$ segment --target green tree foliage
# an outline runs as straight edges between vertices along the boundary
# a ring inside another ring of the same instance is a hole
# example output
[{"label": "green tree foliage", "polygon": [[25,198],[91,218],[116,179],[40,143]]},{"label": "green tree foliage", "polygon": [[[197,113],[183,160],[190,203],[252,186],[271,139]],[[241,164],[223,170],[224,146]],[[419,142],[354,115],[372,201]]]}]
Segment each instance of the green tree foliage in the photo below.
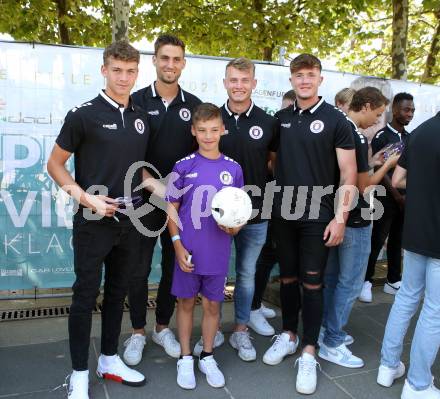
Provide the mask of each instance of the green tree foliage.
[{"label": "green tree foliage", "polygon": [[9,33],[15,40],[34,41],[46,43],[69,44],[93,46],[102,46],[107,44],[111,41],[112,31],[112,0],[0,0],[0,32]]}]

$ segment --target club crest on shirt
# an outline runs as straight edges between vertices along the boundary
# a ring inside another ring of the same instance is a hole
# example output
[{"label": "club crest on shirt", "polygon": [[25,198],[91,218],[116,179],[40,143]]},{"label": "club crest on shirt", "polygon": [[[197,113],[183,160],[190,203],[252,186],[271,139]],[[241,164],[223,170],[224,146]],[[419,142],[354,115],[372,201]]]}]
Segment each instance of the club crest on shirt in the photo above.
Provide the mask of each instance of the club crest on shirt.
[{"label": "club crest on shirt", "polygon": [[324,123],[320,120],[314,120],[310,125],[310,131],[315,134],[320,133],[324,130]]},{"label": "club crest on shirt", "polygon": [[186,108],[182,108],[181,110],[180,108],[179,114],[180,118],[184,121],[189,121],[191,118],[191,111]]},{"label": "club crest on shirt", "polygon": [[263,130],[261,127],[257,126],[252,126],[249,131],[249,134],[251,138],[256,139],[260,139],[263,135]]},{"label": "club crest on shirt", "polygon": [[220,174],[220,180],[222,184],[228,185],[232,184],[233,180],[232,175],[227,171],[222,171]]},{"label": "club crest on shirt", "polygon": [[136,130],[139,134],[143,134],[145,130],[145,126],[143,121],[140,119],[136,119],[134,123],[135,128]]}]

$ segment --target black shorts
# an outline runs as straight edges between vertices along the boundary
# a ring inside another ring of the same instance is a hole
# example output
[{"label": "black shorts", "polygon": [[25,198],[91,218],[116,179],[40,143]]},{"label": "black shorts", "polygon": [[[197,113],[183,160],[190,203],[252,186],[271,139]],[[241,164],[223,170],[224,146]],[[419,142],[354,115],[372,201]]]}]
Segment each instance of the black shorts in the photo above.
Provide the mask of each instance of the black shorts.
[{"label": "black shorts", "polygon": [[323,234],[328,223],[324,222],[312,222],[280,219],[275,217],[272,221],[272,231],[279,260],[280,272],[280,277],[295,277],[303,282],[306,273],[312,272],[317,280],[316,284],[321,284],[324,270],[327,262],[329,248],[324,245]]}]

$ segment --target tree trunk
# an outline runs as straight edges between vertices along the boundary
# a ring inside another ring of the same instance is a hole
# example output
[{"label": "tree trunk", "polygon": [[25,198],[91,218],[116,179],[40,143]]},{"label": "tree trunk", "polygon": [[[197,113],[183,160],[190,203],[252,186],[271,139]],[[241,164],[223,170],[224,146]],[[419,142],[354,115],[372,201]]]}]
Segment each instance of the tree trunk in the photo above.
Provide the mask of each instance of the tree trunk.
[{"label": "tree trunk", "polygon": [[437,27],[433,37],[431,45],[430,50],[427,56],[426,61],[424,73],[421,81],[424,83],[435,83],[437,78],[434,74],[434,70],[436,66],[436,61],[440,53],[440,11],[436,11],[435,15],[437,19]]},{"label": "tree trunk", "polygon": [[273,49],[272,47],[264,47],[263,50],[263,60],[266,61],[272,61]]},{"label": "tree trunk", "polygon": [[67,25],[64,20],[64,19],[67,15],[67,0],[56,0],[56,5],[57,3],[58,17],[59,39],[62,44],[72,44],[71,40],[70,39],[69,31]]},{"label": "tree trunk", "polygon": [[113,41],[128,40],[128,33],[129,19],[130,9],[129,0],[113,0],[113,16],[112,39]]},{"label": "tree trunk", "polygon": [[408,0],[393,0],[393,20],[392,27],[393,31],[392,44],[392,78],[407,80],[407,55],[406,50],[408,31]]}]

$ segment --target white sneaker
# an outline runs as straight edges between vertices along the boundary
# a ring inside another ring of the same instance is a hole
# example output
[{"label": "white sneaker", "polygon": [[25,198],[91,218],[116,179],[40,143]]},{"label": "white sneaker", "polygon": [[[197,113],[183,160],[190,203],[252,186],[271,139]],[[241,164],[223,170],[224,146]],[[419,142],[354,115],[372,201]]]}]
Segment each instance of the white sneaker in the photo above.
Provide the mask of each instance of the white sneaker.
[{"label": "white sneaker", "polygon": [[[347,347],[348,346],[354,343],[354,339],[352,335],[346,334],[344,339],[344,343]],[[321,327],[320,330],[319,334],[318,341],[319,346],[323,345],[325,331],[324,327]]]},{"label": "white sneaker", "polygon": [[341,366],[349,368],[360,368],[364,366],[364,363],[362,359],[353,355],[351,351],[347,348],[345,344],[341,344],[339,347],[331,348],[324,344],[322,344],[319,349],[318,356],[323,359]]},{"label": "white sneaker", "polygon": [[88,391],[89,389],[89,371],[87,370],[85,371],[73,371],[70,377],[68,392],[68,399],[89,399]]},{"label": "white sneaker", "polygon": [[399,290],[401,285],[401,281],[398,281],[394,283],[390,283],[387,281],[384,285],[383,291],[388,294],[394,295],[397,294],[398,290]]},{"label": "white sneaker", "polygon": [[424,390],[420,391],[417,391],[412,388],[407,379],[405,382],[402,392],[401,399],[440,399],[440,392],[433,384],[428,388]]},{"label": "white sneaker", "polygon": [[397,368],[391,368],[381,364],[378,370],[377,383],[382,386],[387,387],[391,387],[395,379],[401,378],[405,373],[405,365],[400,361]]},{"label": "white sneaker", "polygon": [[[219,330],[218,330],[215,335],[213,348],[216,348],[224,344],[224,337],[223,333]],[[201,337],[197,343],[195,345],[193,351],[194,356],[195,356],[199,357],[201,353],[203,350],[203,338]]]},{"label": "white sneaker", "polygon": [[276,311],[271,308],[266,307],[262,302],[261,305],[260,309],[262,313],[265,318],[275,318],[276,316]]},{"label": "white sneaker", "polygon": [[139,364],[141,360],[144,347],[146,343],[146,337],[141,334],[132,334],[124,343],[125,349],[123,354],[123,358],[126,364],[132,366]]},{"label": "white sneaker", "polygon": [[196,381],[194,371],[194,360],[192,356],[184,356],[183,358],[178,360],[177,365],[177,383],[181,388],[186,389],[195,389],[196,385]]},{"label": "white sneaker", "polygon": [[141,373],[126,366],[124,362],[120,359],[119,355],[107,356],[101,354],[98,359],[97,373],[98,377],[111,380],[127,385],[137,387],[145,385],[146,379]]},{"label": "white sneaker", "polygon": [[152,337],[152,341],[159,345],[163,347],[166,353],[170,356],[174,358],[180,358],[181,348],[179,342],[177,341],[173,332],[169,328],[165,328],[160,333],[156,332],[156,329],[153,329]]},{"label": "white sneaker", "polygon": [[218,367],[217,363],[212,355],[202,358],[204,359],[199,360],[198,365],[200,371],[206,375],[206,378],[209,385],[215,388],[222,388],[225,384],[225,379],[223,374]]},{"label": "white sneaker", "polygon": [[250,318],[248,324],[247,322],[248,327],[252,328],[255,332],[261,335],[266,336],[271,336],[275,334],[275,330],[267,321],[262,312],[260,307],[260,309],[256,310],[250,312]]},{"label": "white sneaker", "polygon": [[242,360],[247,361],[252,361],[256,360],[256,351],[254,347],[251,342],[251,338],[248,331],[242,331],[238,332],[233,332],[229,339],[229,343],[234,349],[238,350],[238,355]]},{"label": "white sneaker", "polygon": [[297,359],[295,363],[299,365],[296,383],[296,389],[298,393],[307,394],[312,394],[316,391],[317,379],[316,366],[320,367],[319,363],[315,359],[315,357],[305,352],[303,352],[302,356]]},{"label": "white sneaker", "polygon": [[270,365],[276,365],[280,363],[287,355],[291,355],[295,353],[297,349],[299,344],[299,339],[297,335],[295,342],[291,341],[289,333],[284,332],[279,335],[275,335],[274,338],[276,338],[274,343],[271,346],[265,353],[263,357],[263,363]]},{"label": "white sneaker", "polygon": [[358,299],[359,299],[359,301],[367,303],[371,303],[372,301],[372,283],[368,281],[365,281],[362,288],[361,292]]}]

